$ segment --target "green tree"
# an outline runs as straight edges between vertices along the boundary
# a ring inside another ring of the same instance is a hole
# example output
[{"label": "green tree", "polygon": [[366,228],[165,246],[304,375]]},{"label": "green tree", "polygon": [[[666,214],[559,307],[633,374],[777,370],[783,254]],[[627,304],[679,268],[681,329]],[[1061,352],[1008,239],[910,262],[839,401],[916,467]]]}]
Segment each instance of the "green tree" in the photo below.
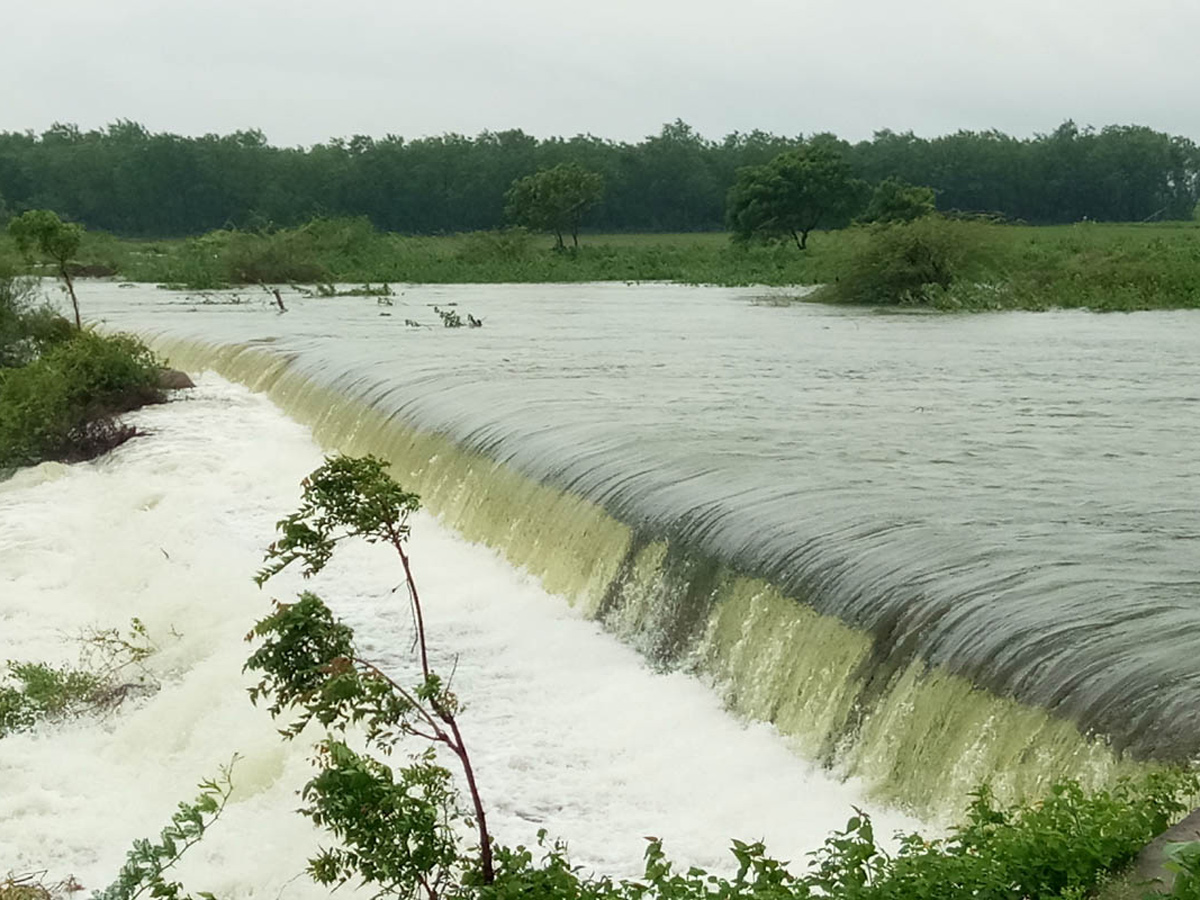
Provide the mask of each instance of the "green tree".
[{"label": "green tree", "polygon": [[933,213],[936,208],[934,189],[927,187],[911,185],[899,178],[891,177],[885,179],[877,185],[866,210],[859,220],[865,223],[881,223],[886,224],[910,222]]},{"label": "green tree", "polygon": [[536,230],[552,232],[556,239],[556,250],[565,249],[563,233],[570,233],[574,246],[578,248],[578,233],[584,214],[602,199],[604,191],[604,180],[602,175],[587,170],[575,163],[562,163],[515,181],[506,195],[506,214],[517,223]]},{"label": "green tree", "polygon": [[745,242],[755,239],[770,241],[792,239],[800,250],[806,249],[809,232],[820,226],[832,227],[847,222],[861,203],[865,184],[853,176],[849,164],[833,150],[823,146],[818,148],[807,147],[779,154],[765,165],[741,168],[728,196],[727,223],[736,241]]},{"label": "green tree", "polygon": [[30,210],[11,220],[8,225],[8,230],[21,252],[29,258],[39,255],[50,260],[56,268],[58,276],[63,280],[72,303],[76,328],[82,330],[80,311],[69,267],[70,261],[79,250],[84,232],[82,225],[63,222],[55,212],[48,210]]}]

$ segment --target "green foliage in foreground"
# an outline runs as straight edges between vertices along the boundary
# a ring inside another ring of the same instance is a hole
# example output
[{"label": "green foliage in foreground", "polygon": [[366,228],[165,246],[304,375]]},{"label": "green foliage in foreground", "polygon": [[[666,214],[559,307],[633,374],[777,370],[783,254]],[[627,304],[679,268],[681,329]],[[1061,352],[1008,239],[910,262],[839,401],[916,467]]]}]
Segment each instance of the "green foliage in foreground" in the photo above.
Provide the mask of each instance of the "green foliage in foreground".
[{"label": "green foliage in foreground", "polygon": [[[304,788],[302,813],[338,839],[310,861],[309,875],[326,886],[361,880],[379,895],[407,900],[551,898],[578,900],[777,900],[825,897],[859,900],[1020,900],[1088,897],[1185,809],[1200,785],[1194,774],[1159,771],[1090,795],[1071,780],[1055,784],[1043,800],[1026,806],[999,807],[985,786],[974,794],[964,822],[943,838],[904,835],[894,856],[879,848],[869,817],[859,813],[812,855],[807,867],[793,866],[770,857],[761,843],[732,842],[737,873],[726,878],[695,868],[677,872],[658,839],[649,839],[643,879],[619,880],[583,873],[572,865],[562,843],[510,848],[493,843],[458,722],[459,701],[429,666],[424,615],[407,555],[408,517],[419,501],[390,478],[382,461],[333,457],[305,480],[301,509],[278,524],[280,538],[270,547],[260,584],[293,562],[301,562],[305,576],[319,573],[344,538],[355,535],[393,547],[402,562],[417,633],[421,675],[413,686],[403,686],[358,652],[353,631],[316,595],[304,591],[293,604],[277,604],[248,637],[261,642],[246,665],[261,676],[250,696],[267,701],[272,715],[294,717],[281,733],[291,740],[315,722],[329,730],[316,749],[317,773]],[[470,811],[462,810],[452,774],[433,753],[439,745],[458,761],[470,795]],[[392,763],[394,751],[407,749],[407,761]],[[471,845],[456,824],[475,829]]]},{"label": "green foliage in foreground", "polygon": [[46,460],[75,461],[93,458],[133,435],[134,429],[119,422],[117,414],[151,403],[164,399],[157,385],[161,366],[153,354],[137,339],[126,335],[105,336],[82,330],[44,351],[38,358],[24,366],[0,369],[0,469],[27,466]]},{"label": "green foliage in foreground", "polygon": [[1200,900],[1200,841],[1168,843],[1164,848],[1167,859],[1166,866],[1175,879],[1169,896],[1186,900]]},{"label": "green foliage in foreground", "polygon": [[91,900],[133,900],[147,893],[157,900],[194,900],[216,900],[210,892],[199,892],[193,895],[185,892],[180,882],[169,881],[165,875],[191,847],[201,840],[207,831],[221,816],[233,790],[231,771],[237,759],[236,755],[228,766],[222,766],[218,778],[201,782],[199,794],[192,803],[180,803],[168,826],[161,831],[157,842],[142,838],[135,841],[116,880],[104,890],[94,893]]}]

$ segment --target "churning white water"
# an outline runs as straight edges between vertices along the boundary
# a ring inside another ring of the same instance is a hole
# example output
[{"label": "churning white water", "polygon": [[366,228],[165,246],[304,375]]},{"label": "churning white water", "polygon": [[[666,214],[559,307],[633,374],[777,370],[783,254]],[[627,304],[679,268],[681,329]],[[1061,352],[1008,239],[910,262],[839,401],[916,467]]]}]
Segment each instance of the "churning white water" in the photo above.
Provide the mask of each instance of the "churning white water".
[{"label": "churning white water", "polygon": [[[27,469],[0,487],[0,659],[75,662],[82,629],[124,627],[138,616],[161,649],[148,662],[163,689],[101,718],[86,718],[0,739],[0,873],[48,869],[53,878],[72,874],[91,890],[105,887],[134,838],[157,835],[179,801],[193,798],[196,784],[238,753],[235,799],[215,828],[179,868],[188,887],[226,897],[304,897],[324,894],[299,873],[321,838],[295,810],[297,790],[308,777],[307,740],[284,745],[265,711],[253,708],[244,694],[245,634],[273,596],[288,598],[300,582],[290,573],[260,592],[250,581],[278,518],[296,508],[301,477],[319,464],[322,456],[306,431],[247,390],[207,375],[189,398],[132,417],[149,432],[96,463]],[[469,707],[461,719],[496,836],[504,843],[531,842],[540,827],[569,842],[576,863],[623,876],[639,872],[644,835],[659,835],[678,862],[727,870],[729,838],[765,839],[773,854],[798,861],[863,802],[856,785],[837,781],[803,763],[767,726],[745,726],[724,713],[713,691],[685,675],[652,673],[639,656],[480,546],[466,544],[422,514],[415,519],[412,554],[439,671],[456,667],[454,685]],[[411,630],[396,564],[385,548],[351,544],[313,587],[358,629],[363,647],[397,669],[410,666]],[[915,825],[897,813],[876,813],[880,833]]]}]

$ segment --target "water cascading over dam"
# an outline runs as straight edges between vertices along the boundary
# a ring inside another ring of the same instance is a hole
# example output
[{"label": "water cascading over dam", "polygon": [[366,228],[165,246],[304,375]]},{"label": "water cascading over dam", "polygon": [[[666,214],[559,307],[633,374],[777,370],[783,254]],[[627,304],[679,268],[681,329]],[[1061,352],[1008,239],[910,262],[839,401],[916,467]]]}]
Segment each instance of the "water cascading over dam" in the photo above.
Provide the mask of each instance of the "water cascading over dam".
[{"label": "water cascading over dam", "polygon": [[[754,302],[762,292],[653,286],[500,286],[409,288],[387,308],[368,298],[291,300],[285,316],[259,304],[94,285],[86,291],[87,307],[109,327],[137,331],[183,368],[208,367],[266,393],[332,450],[386,456],[401,481],[464,537],[492,545],[664,668],[683,668],[707,677],[735,712],[774,723],[806,755],[867,781],[878,795],[925,812],[956,810],[971,787],[986,779],[1008,797],[1036,790],[1063,774],[1102,784],[1141,760],[1190,759],[1200,743],[1200,608],[1197,604],[1200,397],[1188,372],[1200,349],[1196,316],[1182,312],[1104,318],[1080,313],[947,317],[890,316]],[[484,318],[482,329],[443,329],[429,306],[453,304]]]}]

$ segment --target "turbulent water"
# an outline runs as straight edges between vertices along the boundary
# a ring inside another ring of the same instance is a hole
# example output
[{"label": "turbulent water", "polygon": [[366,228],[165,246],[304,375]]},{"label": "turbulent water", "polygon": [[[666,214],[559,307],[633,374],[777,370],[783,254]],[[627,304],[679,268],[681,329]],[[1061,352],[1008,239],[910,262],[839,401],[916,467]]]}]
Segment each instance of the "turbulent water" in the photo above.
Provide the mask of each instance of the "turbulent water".
[{"label": "turbulent water", "polygon": [[[780,303],[762,291],[623,285],[409,287],[388,306],[369,298],[289,299],[285,316],[256,294],[195,296],[98,284],[85,291],[85,306],[110,327],[133,329],[267,389],[332,444],[391,447],[452,524],[505,550],[661,664],[707,672],[735,709],[775,722],[823,760],[868,777],[887,793],[920,806],[983,777],[1010,778],[1017,789],[1063,773],[1111,777],[1118,756],[1190,758],[1200,746],[1200,607],[1197,603],[1200,397],[1193,370],[1200,353],[1200,321],[1194,313],[895,316]],[[444,329],[431,307],[454,305],[485,320],[481,329]],[[465,483],[486,496],[474,507],[450,488]],[[554,552],[587,576],[572,583]]]},{"label": "turbulent water", "polygon": [[[267,607],[268,594],[287,598],[299,583],[286,577],[264,594],[250,584],[276,520],[297,506],[300,478],[321,462],[320,452],[305,429],[287,419],[264,398],[209,375],[188,400],[137,413],[136,422],[150,432],[95,463],[31,468],[0,487],[0,658],[73,664],[80,649],[76,637],[87,629],[123,627],[139,616],[160,650],[146,662],[163,689],[96,720],[90,717],[0,739],[0,873],[47,870],[55,878],[72,874],[89,889],[102,888],[115,874],[133,838],[156,835],[179,803],[237,751],[234,803],[179,871],[188,888],[227,897],[324,896],[300,874],[319,837],[294,810],[309,769],[306,744],[284,745],[264,711],[250,707],[241,666],[249,650],[241,638]],[[532,842],[539,826],[570,842],[576,861],[604,872],[637,874],[645,835],[660,835],[680,861],[729,869],[729,837],[764,838],[781,857],[798,860],[863,801],[857,785],[835,781],[799,762],[773,729],[738,725],[700,682],[682,675],[654,674],[639,657],[483,547],[466,544],[420,513],[410,545],[438,665],[455,669],[455,687],[469,705],[461,720],[497,836],[507,843]],[[394,560],[380,547],[350,544],[324,577],[309,583],[361,632],[367,650],[395,670],[412,669],[409,615],[392,591],[400,579]],[[911,822],[886,811],[879,814],[883,833]]]}]

